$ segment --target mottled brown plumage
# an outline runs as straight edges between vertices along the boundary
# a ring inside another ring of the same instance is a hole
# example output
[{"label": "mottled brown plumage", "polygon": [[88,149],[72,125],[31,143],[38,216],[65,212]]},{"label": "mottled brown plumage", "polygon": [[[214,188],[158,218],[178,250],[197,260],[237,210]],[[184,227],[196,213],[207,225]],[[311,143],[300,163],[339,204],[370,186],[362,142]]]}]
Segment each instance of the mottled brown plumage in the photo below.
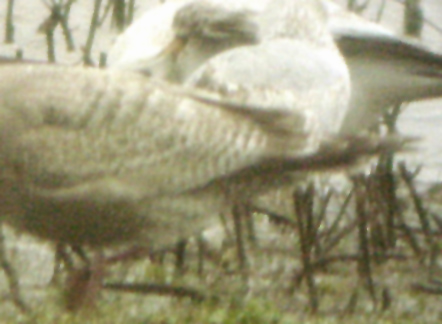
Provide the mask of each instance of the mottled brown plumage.
[{"label": "mottled brown plumage", "polygon": [[152,247],[168,245],[193,234],[217,222],[217,213],[230,208],[235,201],[244,199],[261,188],[280,184],[284,177],[273,177],[284,171],[329,168],[354,162],[359,156],[376,153],[380,148],[377,143],[363,140],[355,146],[353,140],[329,139],[321,144],[316,152],[306,154],[304,146],[314,134],[306,132],[304,128],[290,130],[277,121],[283,117],[283,113],[254,109],[225,101],[204,93],[151,81],[137,74],[93,69],[37,65],[0,66],[0,213],[8,215],[7,220],[14,226],[57,243],[101,247],[124,243],[144,243]]},{"label": "mottled brown plumage", "polygon": [[[204,212],[212,203],[205,201],[198,205],[192,195],[186,195],[213,180],[271,156],[283,156],[285,150],[281,134],[275,136],[256,123],[230,110],[201,103],[170,91],[163,85],[156,85],[135,74],[103,71],[91,69],[23,65],[0,68],[0,114],[2,181],[1,209],[9,214],[12,222],[40,236],[64,243],[98,245],[130,240],[146,227],[153,236],[168,237],[157,231],[163,219],[166,227],[176,223],[173,214],[180,218],[186,217],[182,205],[195,204],[196,214],[188,213],[189,221]],[[191,234],[177,225],[172,232]],[[198,225],[191,225],[190,232],[198,231]]]}]

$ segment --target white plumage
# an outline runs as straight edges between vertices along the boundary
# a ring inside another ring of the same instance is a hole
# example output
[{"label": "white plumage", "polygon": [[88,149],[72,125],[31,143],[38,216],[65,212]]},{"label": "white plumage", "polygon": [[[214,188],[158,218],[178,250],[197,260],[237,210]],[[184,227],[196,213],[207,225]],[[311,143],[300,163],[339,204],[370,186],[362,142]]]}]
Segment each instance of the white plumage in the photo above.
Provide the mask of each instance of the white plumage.
[{"label": "white plumage", "polygon": [[[350,73],[352,89],[348,112],[345,116],[341,131],[347,134],[354,134],[377,124],[385,108],[399,103],[442,96],[442,81],[440,75],[442,67],[442,56],[427,49],[416,42],[399,37],[384,27],[342,9],[331,1],[321,0],[327,15],[327,27],[337,42],[344,56]],[[171,41],[173,37],[173,29],[172,24],[175,13],[187,3],[200,1],[181,1],[177,0],[147,12],[121,35],[110,52],[110,66],[117,68],[128,68],[140,71],[147,68],[155,77],[170,78],[168,72],[180,70],[184,65],[194,68],[215,54],[213,49],[208,48],[205,53],[201,48],[192,52],[196,63],[186,64],[179,60],[157,60],[158,56]],[[251,17],[267,17],[269,24],[260,25],[261,39],[267,32],[272,23],[279,23],[280,30],[288,30],[292,23],[288,21],[283,24],[284,18],[267,13],[267,7],[272,3],[265,0],[259,1],[234,1],[234,5],[230,4],[225,6],[250,12]],[[286,12],[294,2],[287,0],[271,6],[279,6],[279,12]],[[152,20],[163,21],[155,27],[150,26]],[[218,0],[205,0],[206,3],[220,5]],[[160,28],[162,32],[157,32],[155,28]],[[168,37],[156,37],[160,34]],[[138,48],[139,44],[143,44],[143,48]]]}]

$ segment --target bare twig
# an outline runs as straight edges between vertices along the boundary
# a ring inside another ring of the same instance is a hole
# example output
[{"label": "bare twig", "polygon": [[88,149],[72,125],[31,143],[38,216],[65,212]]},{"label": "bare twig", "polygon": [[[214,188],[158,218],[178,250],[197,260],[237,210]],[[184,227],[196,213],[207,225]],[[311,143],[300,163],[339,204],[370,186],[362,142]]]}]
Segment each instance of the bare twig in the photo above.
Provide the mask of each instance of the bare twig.
[{"label": "bare twig", "polygon": [[438,295],[442,295],[442,288],[441,286],[437,286],[424,284],[419,283],[415,283],[411,285],[411,289],[415,291],[421,292],[429,294]]},{"label": "bare twig", "polygon": [[347,225],[344,226],[341,230],[331,237],[328,238],[327,242],[323,244],[325,247],[323,254],[324,255],[328,254],[331,251],[346,237],[352,233],[357,226],[357,220],[356,220]]},{"label": "bare twig", "polygon": [[47,51],[48,61],[52,63],[55,63],[56,61],[55,46],[54,35],[54,31],[52,30],[47,30],[46,35],[47,47]]},{"label": "bare twig", "polygon": [[24,313],[28,312],[29,308],[24,301],[21,296],[19,283],[16,272],[12,266],[7,258],[6,254],[5,243],[5,237],[4,239],[2,224],[0,224],[0,266],[3,270],[7,279],[12,300],[14,304],[20,311]]},{"label": "bare twig", "polygon": [[108,1],[105,7],[104,8],[103,13],[101,17],[98,22],[98,26],[102,26],[108,15],[112,6],[113,6],[114,0],[108,0]]},{"label": "bare twig", "polygon": [[[316,269],[320,269],[325,267],[331,264],[338,263],[342,262],[347,264],[350,262],[358,262],[361,258],[361,253],[350,253],[348,254],[338,254],[320,258],[311,263],[312,268]],[[386,253],[385,258],[389,260],[402,261],[406,261],[413,257],[411,256],[400,253]],[[297,281],[302,280],[306,274],[305,268],[296,273],[295,277]],[[370,258],[379,256],[379,253],[370,253]]]},{"label": "bare twig", "polygon": [[388,310],[391,306],[392,302],[392,296],[390,290],[391,289],[385,288],[382,291],[382,297],[381,310],[384,311]]},{"label": "bare twig", "polygon": [[7,43],[13,43],[14,41],[14,25],[13,20],[14,4],[14,0],[8,0],[7,7],[7,11],[5,23],[5,37],[4,42]]},{"label": "bare twig", "polygon": [[167,285],[154,284],[138,283],[105,283],[102,288],[123,292],[143,294],[152,294],[165,295],[179,297],[188,297],[197,301],[201,301],[207,299],[207,296],[203,293],[197,290],[191,288],[175,286]]},{"label": "bare twig", "polygon": [[129,0],[129,2],[127,6],[127,11],[126,24],[127,26],[131,24],[133,22],[135,9],[135,0]]},{"label": "bare twig", "polygon": [[111,25],[117,28],[118,31],[122,31],[125,27],[126,23],[126,5],[125,0],[112,0],[113,4],[112,18],[112,22]]},{"label": "bare twig", "polygon": [[[440,34],[442,34],[442,29],[439,25],[428,19],[427,20],[424,16],[424,20],[425,24],[426,24]],[[403,5],[405,4],[405,1],[403,0],[393,0]]]},{"label": "bare twig", "polygon": [[245,246],[244,241],[244,234],[242,220],[243,222],[243,216],[245,211],[244,209],[244,205],[240,203],[236,203],[232,209],[234,224],[236,242],[238,262],[239,262],[239,268],[242,274],[244,279],[247,279],[247,258]]},{"label": "bare twig", "polygon": [[426,242],[430,248],[433,244],[433,240],[432,240],[430,224],[428,217],[428,214],[423,204],[422,200],[419,196],[415,188],[409,173],[406,168],[405,163],[400,163],[399,168],[401,176],[405,183],[409,191],[414,204],[415,210],[419,217],[420,222],[423,230],[425,234]]},{"label": "bare twig", "polygon": [[47,51],[48,61],[52,63],[56,62],[55,45],[54,36],[54,32],[56,28],[60,21],[59,8],[58,4],[54,3],[50,5],[45,2],[46,5],[50,11],[49,17],[44,20],[39,26],[38,31],[45,34],[46,38],[47,46]]},{"label": "bare twig", "polygon": [[64,4],[63,9],[60,13],[60,22],[65,39],[67,48],[68,51],[72,51],[75,50],[75,45],[73,37],[68,23],[69,17],[70,9],[72,5],[76,0],[69,0]]},{"label": "bare twig", "polygon": [[92,48],[96,31],[99,25],[99,15],[102,2],[102,0],[95,0],[94,5],[94,9],[93,14],[91,20],[88,36],[86,44],[84,48],[84,54],[83,61],[85,65],[93,65],[93,61],[91,56]]},{"label": "bare twig", "polygon": [[175,263],[175,267],[176,275],[180,276],[184,274],[185,270],[185,266],[186,250],[188,242],[187,240],[181,240],[176,244],[175,249],[175,254],[176,258]]},{"label": "bare twig", "polygon": [[316,229],[313,224],[313,199],[315,190],[312,184],[305,190],[299,189],[295,192],[294,196],[296,217],[298,224],[299,237],[303,267],[308,290],[310,308],[313,313],[317,313],[319,306],[319,298],[314,279],[314,269],[312,265],[311,255],[312,249],[316,240]]},{"label": "bare twig", "polygon": [[347,195],[342,204],[338,213],[330,227],[326,232],[322,234],[324,237],[324,244],[327,248],[327,251],[330,251],[330,246],[333,245],[332,241],[336,241],[336,237],[340,234],[334,237],[330,236],[337,231],[338,227],[346,212],[351,199],[354,193],[354,189],[352,189]]},{"label": "bare twig", "polygon": [[23,60],[24,55],[23,51],[24,50],[20,48],[16,50],[15,58],[18,60]]},{"label": "bare twig", "polygon": [[382,0],[382,1],[378,9],[375,22],[380,22],[382,18],[385,8],[386,4],[386,0]]},{"label": "bare twig", "polygon": [[356,287],[356,289],[354,289],[344,310],[344,313],[347,314],[354,314],[354,313],[356,309],[359,298],[359,287]]},{"label": "bare twig", "polygon": [[256,247],[258,242],[256,233],[255,224],[255,220],[253,216],[252,208],[251,208],[250,204],[246,204],[244,207],[244,212],[245,210],[244,216],[247,232],[247,236],[248,242],[252,245],[250,246]]},{"label": "bare twig", "polygon": [[223,228],[224,234],[226,238],[226,240],[232,242],[233,240],[233,235],[232,231],[229,227],[229,226],[228,216],[221,212],[219,216],[221,224]]},{"label": "bare twig", "polygon": [[204,265],[205,265],[204,261],[204,257],[206,253],[206,243],[203,238],[202,235],[198,235],[196,239],[197,243],[198,253],[198,261],[197,272],[200,277],[203,275],[204,269]]},{"label": "bare twig", "polygon": [[107,53],[101,52],[100,54],[99,63],[99,67],[101,68],[105,68],[107,64]]},{"label": "bare twig", "polygon": [[403,233],[404,233],[405,241],[409,244],[413,251],[416,256],[420,258],[422,255],[422,250],[418,241],[416,237],[410,227],[407,225],[403,216],[401,213],[398,214],[399,222],[398,226]]},{"label": "bare twig", "polygon": [[369,3],[370,0],[366,0],[366,1],[360,4],[359,4],[357,0],[348,0],[347,5],[347,9],[354,12],[359,13],[363,12],[367,7]]},{"label": "bare twig", "polygon": [[406,0],[405,3],[404,21],[403,30],[405,35],[412,36],[420,38],[422,33],[424,22],[424,16],[420,0]]},{"label": "bare twig", "polygon": [[253,205],[253,211],[257,213],[265,214],[268,218],[271,223],[278,226],[287,227],[294,227],[296,226],[296,222],[289,218],[283,215],[278,214],[273,212],[259,207],[254,207]]},{"label": "bare twig", "polygon": [[377,300],[374,287],[371,268],[371,262],[367,228],[368,224],[368,219],[365,195],[365,191],[363,189],[365,180],[363,175],[352,178],[355,186],[356,210],[358,219],[359,237],[359,243],[360,257],[358,260],[358,273],[360,277],[365,283],[365,285],[371,297],[374,304],[377,305]]}]

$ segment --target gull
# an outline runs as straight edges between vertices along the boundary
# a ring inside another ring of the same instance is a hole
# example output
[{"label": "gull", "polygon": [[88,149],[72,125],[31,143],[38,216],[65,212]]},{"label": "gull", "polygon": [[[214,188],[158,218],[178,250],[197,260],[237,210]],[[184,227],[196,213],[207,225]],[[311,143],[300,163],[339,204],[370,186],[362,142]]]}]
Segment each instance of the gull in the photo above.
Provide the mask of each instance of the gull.
[{"label": "gull", "polygon": [[[192,54],[196,52],[204,53],[208,59],[186,76],[183,72],[192,70],[188,68],[173,68],[180,71],[185,84],[215,92],[220,92],[230,98],[251,104],[261,106],[265,109],[277,109],[295,114],[298,109],[308,112],[316,125],[318,134],[337,134],[347,113],[350,94],[350,81],[347,66],[327,28],[327,17],[320,1],[300,0],[288,2],[284,0],[274,0],[266,6],[262,12],[246,15],[243,19],[249,19],[250,23],[241,25],[250,25],[254,24],[259,44],[245,44],[209,57],[210,52],[202,45],[201,31],[181,27],[183,10],[203,11],[199,7],[208,5],[203,2],[194,2],[182,7],[176,14],[173,25],[178,37],[187,40],[186,50]],[[275,196],[280,196],[281,191],[293,193],[294,187],[306,180],[306,173],[282,174],[284,181],[279,181],[279,187],[273,186],[261,193],[240,202],[247,205],[262,206],[267,210],[280,210],[285,204],[271,202]],[[177,65],[196,67],[191,60],[185,60],[189,56],[204,56],[200,54],[181,56],[175,53],[180,59],[175,61]],[[201,28],[202,24],[194,18],[194,26]],[[169,51],[163,51],[162,55],[171,55]],[[292,215],[291,211],[283,215]],[[285,203],[291,200],[282,199]]]},{"label": "gull", "polygon": [[[365,136],[340,136],[336,133],[345,114],[349,93],[348,74],[344,63],[323,23],[323,11],[318,1],[297,0],[294,10],[282,13],[276,5],[268,10],[280,24],[273,24],[272,20],[256,21],[260,24],[272,24],[266,33],[254,35],[249,23],[240,21],[249,15],[233,15],[239,20],[234,31],[246,45],[222,52],[190,75],[184,87],[149,78],[137,72],[31,64],[0,64],[0,212],[12,226],[57,244],[89,247],[99,251],[106,247],[139,244],[155,249],[167,247],[182,239],[196,234],[218,222],[218,215],[262,192],[291,181],[290,173],[329,170],[350,165],[369,155],[396,148],[396,143]],[[245,70],[240,76],[224,66],[225,58],[238,61]],[[284,19],[299,22],[296,28],[284,29]],[[286,51],[279,63],[274,56]],[[220,36],[215,28],[208,35]],[[244,61],[243,53],[248,53],[251,59]],[[181,47],[192,43],[187,39]]]},{"label": "gull", "polygon": [[[344,61],[327,29],[327,14],[319,1],[300,0],[292,1],[277,0],[266,2],[259,2],[262,6],[253,10],[247,7],[226,8],[214,1],[193,1],[158,7],[155,11],[146,13],[139,22],[129,27],[127,34],[119,37],[114,48],[122,48],[125,41],[130,50],[130,42],[138,38],[138,43],[147,43],[156,33],[144,25],[152,23],[148,17],[167,17],[160,26],[169,37],[155,39],[151,57],[147,56],[143,58],[143,53],[128,50],[121,60],[110,66],[114,69],[133,69],[160,79],[164,78],[214,92],[223,93],[226,97],[255,106],[260,109],[285,111],[289,115],[301,109],[309,116],[318,134],[336,134],[340,129],[344,118],[347,113],[350,90],[349,74]],[[305,179],[304,175],[284,175],[284,181],[279,181],[279,188],[286,187],[292,192],[299,179]],[[238,34],[243,35],[254,31],[257,35],[247,38],[259,41],[238,43],[230,49],[226,48],[230,44],[229,37],[239,40]],[[279,193],[279,190],[267,190],[264,196],[248,197],[241,203],[249,203],[250,199],[255,203],[264,200],[267,208],[268,194]],[[234,25],[245,29],[240,32],[236,29],[218,29],[226,24],[220,22],[221,18],[232,21],[233,17],[240,20]],[[218,36],[223,31],[225,36],[221,41],[225,50],[217,53],[210,44],[220,41]],[[146,39],[142,42],[144,28],[148,30]],[[131,59],[130,53],[137,54],[139,59]],[[297,127],[290,124],[287,118],[288,127]],[[316,146],[313,140],[309,145]]]},{"label": "gull", "polygon": [[349,112],[345,118],[341,129],[342,133],[354,133],[378,125],[379,120],[386,108],[407,102],[433,98],[442,96],[442,55],[426,48],[415,40],[398,36],[386,28],[345,10],[330,1],[323,1],[330,17],[328,25],[345,59],[351,75],[352,91]]},{"label": "gull", "polygon": [[[209,18],[209,22],[215,23],[205,30],[210,36],[211,28],[220,30],[224,27],[224,37],[217,37],[213,39],[202,38],[203,41],[209,41],[210,46],[202,42],[197,51],[192,51],[190,55],[186,55],[190,51],[183,51],[186,64],[193,63],[188,68],[179,58],[175,61],[170,57],[165,57],[162,53],[180,48],[180,42],[173,42],[176,37],[176,33],[173,27],[175,15],[184,6],[194,1],[190,0],[177,0],[166,2],[147,11],[135,22],[128,27],[116,40],[108,54],[108,63],[109,67],[147,72],[153,76],[158,78],[179,81],[173,73],[175,66],[177,71],[184,67],[188,74],[198,67],[198,62],[203,62],[212,56],[224,50],[239,44],[235,42],[234,27],[240,27],[241,33],[245,36],[254,30],[253,22],[246,20],[244,16],[249,16],[262,11],[270,0],[246,1],[225,0],[227,1],[215,0],[202,1],[207,5],[200,8],[201,10],[198,14]],[[180,20],[192,21],[192,17],[188,17],[185,11]],[[224,20],[223,26],[216,26],[219,19]],[[250,41],[250,37],[246,37],[245,42]],[[224,21],[227,14],[229,21]],[[192,62],[187,62],[193,58]],[[191,44],[198,45],[196,42]]]},{"label": "gull", "polygon": [[[280,31],[281,26],[268,21],[275,29],[269,31],[268,42],[225,52],[232,60],[242,56],[243,50],[252,55],[263,51],[264,55],[239,63],[247,70],[235,80],[228,67],[224,69],[222,56],[206,67],[218,72],[208,75],[203,68],[188,83],[204,83],[211,93],[152,80],[138,73],[111,69],[104,71],[82,68],[21,64],[0,66],[0,135],[3,144],[0,149],[1,175],[1,210],[15,226],[57,243],[101,247],[143,239],[150,247],[165,246],[199,231],[215,221],[206,213],[225,210],[244,193],[249,185],[256,191],[264,184],[276,184],[281,180],[274,175],[288,171],[333,168],[358,156],[378,151],[379,146],[370,140],[341,137],[334,135],[345,112],[348,93],[348,77],[344,64],[329,35],[321,24],[323,13],[317,1],[297,0],[292,10],[279,17],[281,11],[275,6],[268,10],[277,17],[298,21],[299,26],[285,32]],[[274,60],[276,54],[282,54],[280,64]],[[248,73],[255,69],[263,69],[261,74]],[[229,84],[222,81],[224,72],[229,79]],[[269,70],[266,66],[272,59],[274,66]],[[269,84],[268,74],[272,77],[273,84]]]},{"label": "gull", "polygon": [[[271,2],[265,9],[265,15],[249,18],[257,24],[256,32],[260,42],[256,44],[246,44],[213,56],[192,73],[184,77],[185,84],[211,91],[223,93],[227,97],[249,104],[258,105],[266,109],[275,109],[295,113],[300,109],[308,113],[313,123],[317,125],[317,134],[331,134],[337,132],[346,113],[350,91],[348,71],[344,61],[326,28],[325,15],[319,1],[294,0],[289,7],[285,0],[277,0]],[[194,39],[202,39],[197,29],[183,28],[180,24],[180,20],[175,19],[175,28],[187,41],[189,51],[197,51],[202,46],[194,46]],[[204,2],[194,2],[182,8],[176,17],[180,17],[184,10],[200,11],[205,6]],[[198,27],[202,25],[198,22],[192,25]],[[189,65],[183,59],[183,65]]]},{"label": "gull", "polygon": [[[352,90],[348,110],[341,127],[341,132],[345,134],[354,134],[377,125],[385,109],[399,103],[438,97],[442,95],[442,81],[440,72],[442,68],[442,55],[434,52],[416,42],[396,35],[387,29],[341,8],[331,1],[321,0],[328,16],[327,25],[344,57],[349,70]],[[111,68],[131,69],[148,73],[155,77],[167,79],[178,82],[182,82],[205,61],[216,54],[216,48],[200,46],[188,46],[185,51],[186,55],[178,56],[175,50],[175,57],[162,54],[171,52],[175,32],[174,19],[176,13],[185,5],[192,2],[181,0],[161,5],[146,13],[119,36],[109,54],[109,63]],[[251,25],[256,24],[259,29],[267,29],[266,25],[259,25],[252,17],[269,16],[265,9],[271,2],[264,0],[254,2],[237,0],[232,10],[242,10],[248,13]],[[282,11],[292,5],[292,0],[280,1],[279,7]],[[218,0],[208,0],[204,2],[220,6]],[[177,78],[177,71],[181,71],[181,76]],[[288,21],[285,28],[291,25]],[[196,59],[191,61],[188,57]]]},{"label": "gull", "polygon": [[[224,39],[229,32],[246,41],[245,45],[224,51],[212,58],[188,77],[184,87],[149,78],[139,73],[114,69],[104,70],[33,64],[0,64],[0,133],[2,145],[0,149],[0,211],[8,216],[10,224],[53,242],[78,246],[103,247],[143,241],[152,248],[164,247],[198,232],[216,222],[217,218],[207,216],[229,210],[234,203],[245,200],[257,193],[290,181],[287,172],[331,169],[354,162],[361,156],[375,153],[386,147],[376,139],[354,136],[342,137],[337,134],[346,112],[349,95],[349,80],[346,66],[325,25],[325,13],[319,1],[297,0],[283,10],[284,0],[273,0],[266,8],[266,16],[260,17],[239,11],[225,11],[215,17],[214,25],[210,15],[195,15],[202,8],[214,13],[211,3],[194,2],[183,8],[182,17],[193,17],[191,23],[185,19],[178,20],[179,37],[187,39],[182,46],[197,44],[193,48],[199,48],[198,39],[201,35]],[[260,33],[251,28],[255,23],[267,27]],[[233,20],[237,23],[233,26],[224,24]]]},{"label": "gull", "polygon": [[[223,109],[175,94],[170,86],[157,85],[136,74],[86,69],[30,65],[0,66],[0,119],[2,180],[1,197],[2,212],[11,216],[11,223],[39,236],[57,242],[75,245],[104,246],[136,239],[140,235],[151,245],[167,245],[172,237],[163,232],[168,230],[185,236],[198,227],[195,221],[211,221],[201,215],[206,207],[212,209],[220,208],[226,203],[220,199],[209,199],[211,191],[221,191],[214,182],[268,159],[288,157],[296,146],[302,147],[289,131],[279,134],[263,111],[254,123],[254,116],[247,111]],[[186,230],[186,223],[193,225]],[[193,211],[184,212],[187,207]]]},{"label": "gull", "polygon": [[[211,95],[152,81],[137,73],[87,68],[29,64],[0,65],[0,210],[2,220],[20,231],[24,231],[60,246],[89,247],[96,252],[92,263],[86,268],[70,272],[65,302],[68,310],[75,311],[93,300],[101,285],[105,263],[102,250],[109,247],[136,246],[153,250],[169,247],[218,223],[220,214],[230,211],[235,205],[269,188],[280,186],[285,179],[281,174],[296,171],[317,171],[349,166],[370,155],[397,148],[396,144],[365,137],[342,138],[331,135],[322,136],[309,124],[303,108],[291,113],[227,102]],[[293,122],[287,127],[286,119]]]},{"label": "gull", "polygon": [[[178,240],[192,235],[216,222],[216,217],[210,217],[211,213],[221,212],[250,193],[278,183],[276,175],[288,171],[322,170],[353,163],[361,157],[379,152],[390,145],[365,137],[342,138],[329,134],[319,135],[315,126],[310,125],[303,106],[295,112],[261,109],[242,104],[231,103],[207,93],[152,81],[137,73],[87,68],[44,65],[0,65],[0,211],[12,226],[56,243],[102,248],[143,241],[151,248],[166,247]],[[286,120],[294,121],[288,128]]]},{"label": "gull", "polygon": [[[162,17],[161,31],[148,29],[147,41],[152,35],[155,39],[151,53],[155,56],[139,60],[124,54],[119,63],[111,64],[111,68],[124,69],[132,67],[153,77],[181,83],[217,92],[229,93],[230,97],[245,103],[276,106],[283,110],[290,110],[299,105],[308,105],[305,110],[314,118],[321,119],[319,132],[335,132],[339,127],[347,111],[347,102],[350,95],[349,77],[345,63],[326,28],[327,17],[320,1],[297,0],[257,1],[253,8],[239,1],[233,9],[214,1],[192,1],[172,2],[144,15],[141,21],[150,24],[149,17]],[[149,27],[143,23],[141,27],[128,28],[128,37],[121,37],[117,40],[115,48],[121,48],[125,40],[129,40],[126,47],[130,47],[130,41],[143,28]],[[140,51],[130,51],[126,53],[134,52],[143,55]],[[169,36],[155,38],[159,34]],[[139,44],[147,44],[139,39]],[[155,46],[162,42],[164,46]]]}]

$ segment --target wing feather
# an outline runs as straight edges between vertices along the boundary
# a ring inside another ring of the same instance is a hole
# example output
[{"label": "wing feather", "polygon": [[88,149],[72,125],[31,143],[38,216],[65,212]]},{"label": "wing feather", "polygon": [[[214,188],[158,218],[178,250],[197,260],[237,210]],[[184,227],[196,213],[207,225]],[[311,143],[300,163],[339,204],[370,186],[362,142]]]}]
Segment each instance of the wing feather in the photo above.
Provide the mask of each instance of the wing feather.
[{"label": "wing feather", "polygon": [[[2,126],[2,136],[10,144],[3,146],[3,154],[16,169],[21,170],[23,179],[30,187],[48,190],[65,190],[76,187],[81,188],[106,187],[110,182],[121,184],[120,188],[136,188],[143,196],[154,196],[182,192],[205,184],[217,178],[222,177],[268,157],[286,154],[287,143],[293,140],[288,133],[266,130],[263,112],[256,113],[259,117],[254,118],[252,110],[240,113],[227,104],[216,104],[216,100],[193,99],[182,90],[151,82],[145,78],[136,74],[90,69],[32,65],[0,68],[1,113],[10,116],[9,121]],[[269,118],[274,118],[274,113],[268,113]]]}]

